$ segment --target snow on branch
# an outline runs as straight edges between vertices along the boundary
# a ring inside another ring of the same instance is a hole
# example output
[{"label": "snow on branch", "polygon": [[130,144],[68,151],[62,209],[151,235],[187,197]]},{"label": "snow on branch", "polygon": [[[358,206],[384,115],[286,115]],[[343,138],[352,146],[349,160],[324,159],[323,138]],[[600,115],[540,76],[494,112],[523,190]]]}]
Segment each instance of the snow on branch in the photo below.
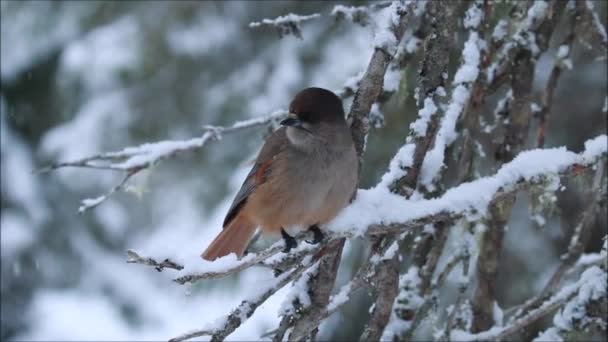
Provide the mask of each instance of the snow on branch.
[{"label": "snow on branch", "polygon": [[300,24],[305,21],[307,21],[318,18],[322,15],[316,13],[309,15],[300,15],[289,13],[289,14],[272,19],[264,19],[259,22],[251,22],[249,25],[250,28],[256,28],[262,26],[271,26],[275,28],[280,38],[282,38],[287,35],[293,35],[302,40],[302,36]]},{"label": "snow on branch", "polygon": [[205,146],[208,142],[221,140],[223,134],[234,133],[249,128],[263,126],[275,123],[288,113],[284,110],[278,110],[269,115],[237,122],[228,127],[218,126],[203,126],[204,133],[199,137],[183,140],[170,140],[144,144],[137,146],[127,147],[119,151],[108,152],[75,160],[54,163],[42,168],[37,172],[47,172],[66,167],[74,167],[124,171],[125,175],[120,183],[101,196],[90,199],[84,199],[78,211],[82,213],[97,206],[106,200],[112,195],[125,187],[128,180],[136,174],[178,154],[189,151],[195,151]]},{"label": "snow on branch", "polygon": [[233,310],[228,315],[220,317],[212,323],[206,325],[202,328],[180,335],[169,340],[171,342],[178,342],[202,336],[211,336],[211,341],[222,341],[230,334],[246,321],[255,311],[258,307],[279,290],[289,283],[297,278],[316,263],[314,260],[307,263],[303,263],[296,267],[292,272],[280,275],[276,278],[272,284],[268,285],[258,294],[248,299],[242,301],[240,305]]},{"label": "snow on branch", "polygon": [[346,20],[360,25],[365,26],[369,24],[370,17],[369,8],[365,6],[352,6],[336,5],[331,12],[331,16],[335,17],[336,21],[341,21]]},{"label": "snow on branch", "polygon": [[[566,2],[558,1],[549,2],[542,0],[533,2],[535,3],[529,8],[520,28],[516,31],[504,45],[498,55],[496,60],[489,68],[487,79],[490,89],[497,89],[499,85],[506,81],[507,70],[511,62],[518,52],[524,50],[528,50],[535,59],[547,49],[553,29],[556,25],[560,15],[566,5]],[[496,37],[504,35],[504,30],[496,31]]]},{"label": "snow on branch", "polygon": [[468,39],[465,43],[462,53],[462,64],[455,74],[453,82],[454,87],[452,91],[451,99],[442,119],[431,150],[426,153],[422,166],[419,180],[420,184],[430,191],[435,191],[433,182],[436,180],[444,166],[445,149],[456,140],[457,134],[455,130],[458,119],[467,106],[471,95],[471,88],[476,81],[479,74],[479,70],[481,51],[482,47],[485,43],[479,36],[477,29],[480,24],[483,20],[483,12],[479,9],[478,5],[473,3],[467,12],[467,16],[465,20],[465,27],[471,28]]},{"label": "snow on branch", "polygon": [[341,21],[346,20],[360,25],[365,26],[369,24],[371,15],[370,11],[387,7],[391,5],[392,1],[377,1],[368,6],[352,6],[336,5],[331,12],[331,16],[335,17],[336,21]]},{"label": "snow on branch", "polygon": [[43,168],[38,172],[46,172],[64,167],[76,167],[117,170],[120,171],[130,171],[149,167],[180,152],[195,150],[200,148],[210,141],[222,139],[222,134],[235,132],[243,129],[266,125],[276,121],[288,114],[283,109],[266,116],[237,122],[231,126],[226,127],[218,126],[204,126],[204,134],[199,137],[186,140],[179,140],[173,141],[169,140],[152,143],[147,143],[137,146],[131,147],[127,147],[119,151],[104,153],[76,160],[63,162],[54,163]]},{"label": "snow on branch", "polygon": [[578,306],[592,300],[596,300],[601,297],[606,295],[606,272],[597,266],[592,266],[584,272],[576,283],[565,286],[555,295],[545,302],[538,308],[530,312],[526,315],[507,325],[503,326],[495,326],[488,330],[475,334],[471,334],[462,330],[452,330],[450,337],[450,341],[484,341],[493,340],[495,341],[504,340],[540,319],[550,314],[567,303],[570,307],[566,309],[570,311],[570,315],[562,313],[563,317],[568,317],[563,320],[567,325],[567,320],[571,319],[575,311],[573,307]]},{"label": "snow on branch", "polygon": [[606,135],[601,135],[585,142],[586,150],[578,154],[567,150],[565,147],[533,150],[522,152],[510,162],[503,165],[494,175],[485,177],[451,188],[440,197],[426,200],[410,201],[389,191],[386,187],[381,185],[368,190],[359,190],[355,201],[341,212],[338,217],[331,222],[330,226],[334,232],[350,232],[356,236],[366,235],[370,225],[376,224],[389,225],[393,223],[400,223],[438,214],[442,212],[453,213],[466,213],[471,219],[475,219],[486,214],[488,205],[492,201],[495,194],[514,190],[521,183],[540,181],[543,176],[562,173],[583,166],[589,166],[593,164],[606,153],[608,142]]}]

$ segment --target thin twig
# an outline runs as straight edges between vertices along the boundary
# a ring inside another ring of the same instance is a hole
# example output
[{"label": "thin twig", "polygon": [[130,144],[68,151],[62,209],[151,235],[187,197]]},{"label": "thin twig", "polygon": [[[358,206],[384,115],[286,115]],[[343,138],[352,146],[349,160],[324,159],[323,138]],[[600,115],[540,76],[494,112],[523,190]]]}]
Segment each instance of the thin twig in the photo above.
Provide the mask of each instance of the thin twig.
[{"label": "thin twig", "polygon": [[551,107],[555,90],[560,76],[564,68],[571,68],[572,66],[569,57],[575,37],[575,27],[578,15],[576,10],[573,10],[569,17],[570,23],[569,31],[563,42],[558,48],[553,67],[550,74],[542,96],[540,111],[537,113],[539,122],[537,130],[536,147],[540,148],[544,147],[547,122],[551,111]]},{"label": "thin twig", "polygon": [[168,259],[163,260],[165,261],[160,262],[150,257],[143,257],[139,255],[140,254],[130,248],[127,252],[128,258],[127,263],[135,263],[155,267],[156,270],[160,272],[165,268],[169,268],[177,270],[181,270],[185,267]]}]

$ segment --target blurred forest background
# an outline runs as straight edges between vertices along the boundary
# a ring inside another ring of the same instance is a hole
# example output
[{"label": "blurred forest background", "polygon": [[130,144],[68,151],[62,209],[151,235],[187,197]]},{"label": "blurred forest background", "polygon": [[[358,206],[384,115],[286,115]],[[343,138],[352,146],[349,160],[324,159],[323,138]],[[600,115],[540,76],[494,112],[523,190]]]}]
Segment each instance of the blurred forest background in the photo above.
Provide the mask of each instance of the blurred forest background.
[{"label": "blurred forest background", "polygon": [[[373,25],[362,26],[348,22],[338,22],[329,14],[335,5],[366,5],[359,1],[1,1],[1,297],[1,340],[160,340],[202,325],[233,307],[258,283],[271,275],[254,268],[228,279],[202,282],[187,290],[152,269],[126,264],[125,250],[193,249],[202,251],[218,230],[226,210],[266,133],[262,130],[248,130],[172,160],[133,178],[127,190],[81,216],[76,212],[81,199],[99,195],[119,181],[119,175],[108,171],[69,169],[43,174],[30,172],[54,160],[73,159],[150,141],[190,138],[201,134],[203,124],[223,125],[286,108],[295,92],[310,85],[339,90],[348,79],[364,70],[373,51]],[[584,202],[579,188],[571,187],[557,194],[560,210],[540,229],[530,215],[527,196],[518,197],[504,247],[498,300],[503,308],[519,304],[542,286],[568,244],[570,233]],[[580,152],[585,140],[606,132],[606,117],[607,69],[601,53],[577,42],[570,53],[574,69],[564,71],[557,87],[547,131],[546,147],[561,146]],[[419,53],[402,72],[398,93],[380,108],[385,121],[370,133],[363,169],[363,187],[375,185],[402,143],[417,112],[413,94],[420,57]],[[320,339],[357,339],[368,315],[369,297],[362,293],[321,326]],[[270,299],[230,339],[254,339],[275,328],[285,290]],[[281,39],[271,27],[249,28],[247,23],[290,13],[304,14],[321,13],[322,17],[302,24],[302,40],[290,35]],[[560,24],[548,52],[541,57],[536,68],[533,101],[538,102],[567,25]],[[347,242],[339,284],[350,274],[366,251],[357,240]],[[607,226],[604,212],[597,221],[588,251],[598,251]],[[460,22],[450,64],[453,76],[466,35]],[[492,123],[496,102],[504,93],[489,97],[483,119]],[[607,24],[607,2],[593,1],[602,23]],[[488,158],[492,158],[492,135],[481,140]],[[506,6],[494,12],[494,16],[508,15]]]}]

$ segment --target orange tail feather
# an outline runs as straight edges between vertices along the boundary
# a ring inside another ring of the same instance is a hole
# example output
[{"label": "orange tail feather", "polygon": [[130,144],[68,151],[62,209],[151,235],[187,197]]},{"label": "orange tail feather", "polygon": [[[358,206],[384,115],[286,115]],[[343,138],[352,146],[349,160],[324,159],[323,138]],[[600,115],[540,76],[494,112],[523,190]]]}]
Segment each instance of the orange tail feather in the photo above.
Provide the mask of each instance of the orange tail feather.
[{"label": "orange tail feather", "polygon": [[237,215],[222,231],[211,243],[203,253],[201,257],[206,260],[211,261],[234,252],[238,258],[242,257],[256,229],[256,224],[243,215]]}]

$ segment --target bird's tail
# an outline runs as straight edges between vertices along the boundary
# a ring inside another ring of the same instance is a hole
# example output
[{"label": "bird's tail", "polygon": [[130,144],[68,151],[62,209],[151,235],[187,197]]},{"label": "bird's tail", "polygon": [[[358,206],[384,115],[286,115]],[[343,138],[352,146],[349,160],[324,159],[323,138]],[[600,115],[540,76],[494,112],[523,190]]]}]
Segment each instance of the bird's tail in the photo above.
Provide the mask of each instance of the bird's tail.
[{"label": "bird's tail", "polygon": [[257,225],[244,215],[237,215],[228,225],[224,227],[221,233],[214,239],[201,256],[204,260],[212,261],[220,257],[222,257],[231,253],[235,253],[239,259],[242,257],[256,229]]}]

